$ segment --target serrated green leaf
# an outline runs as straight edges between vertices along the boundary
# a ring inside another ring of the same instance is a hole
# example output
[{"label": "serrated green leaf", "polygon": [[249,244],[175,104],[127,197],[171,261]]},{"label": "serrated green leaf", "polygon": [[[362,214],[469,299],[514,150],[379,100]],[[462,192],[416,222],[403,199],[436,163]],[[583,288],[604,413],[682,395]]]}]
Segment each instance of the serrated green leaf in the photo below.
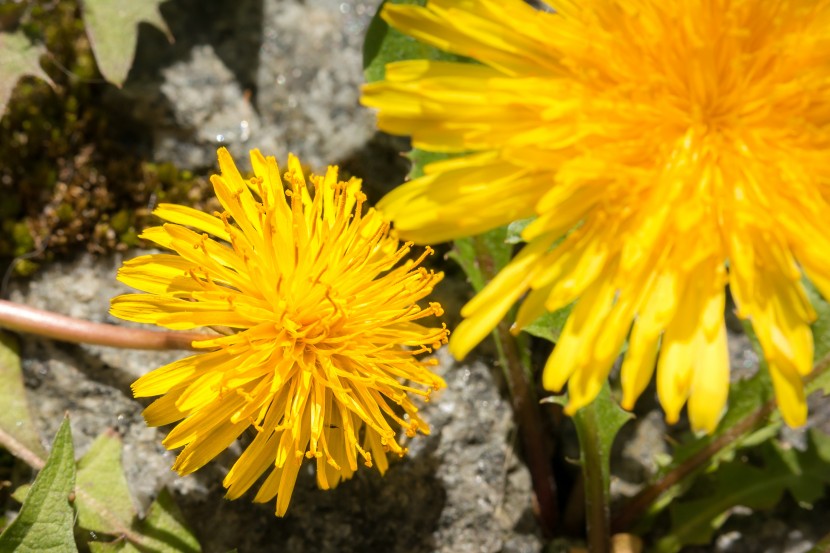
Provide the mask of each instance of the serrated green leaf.
[{"label": "serrated green leaf", "polygon": [[[774,394],[766,362],[756,336],[750,324],[745,321],[744,330],[760,358],[759,371],[753,377],[733,383],[730,388],[728,409],[715,432],[711,435],[699,436],[683,442],[674,452],[672,462],[662,467],[658,473],[657,479],[674,470],[718,440],[735,425],[760,412],[773,398]],[[715,470],[719,464],[733,460],[737,451],[762,444],[777,435],[782,423],[780,415],[776,412],[772,416],[759,420],[739,436],[733,437],[727,445],[708,457],[707,462],[687,474],[681,482],[664,491],[660,498],[653,503],[645,520],[646,524],[687,490],[701,473]],[[815,343],[815,358],[820,359],[830,352],[830,306],[808,281],[804,281],[805,288],[818,316],[812,327]],[[813,378],[804,386],[807,394],[820,390],[830,394],[830,370]]]},{"label": "serrated green leaf", "polygon": [[385,67],[387,63],[412,59],[418,59],[468,62],[468,59],[448,53],[429,45],[419,42],[413,38],[406,35],[388,25],[380,15],[383,8],[386,4],[404,4],[425,6],[427,0],[384,0],[379,7],[368,27],[363,46],[363,64],[365,80],[370,83],[381,80],[385,77]]},{"label": "serrated green leaf", "polygon": [[425,174],[425,168],[429,165],[433,163],[446,160],[463,154],[450,154],[446,153],[432,152],[415,148],[404,155],[411,161],[411,168],[407,178],[412,179],[419,178]]},{"label": "serrated green leaf", "polygon": [[38,433],[31,418],[28,406],[23,382],[21,365],[15,342],[11,335],[0,331],[0,431],[17,443],[18,445],[7,444],[12,453],[19,456],[28,452],[42,460],[46,457],[47,453],[40,441]]},{"label": "serrated green leaf", "polygon": [[33,552],[48,552],[63,553],[77,551],[73,535],[74,511],[70,499],[75,483],[75,468],[74,453],[68,418],[64,420],[56,435],[51,452],[43,468],[36,478],[18,516],[0,536],[0,551]]},{"label": "serrated green leaf", "polygon": [[572,311],[572,306],[568,306],[559,310],[552,312],[547,312],[541,316],[535,321],[522,329],[523,331],[536,337],[541,338],[556,343],[566,322]]},{"label": "serrated green leaf", "polygon": [[[830,354],[830,304],[823,298],[815,287],[808,281],[804,281],[805,288],[813,307],[818,317],[811,326],[814,339],[814,357],[817,362]],[[826,370],[822,373],[818,374],[806,384],[805,391],[808,395],[820,389],[824,395],[830,395],[830,370]]]},{"label": "serrated green leaf", "polygon": [[0,80],[0,118],[4,114],[7,104],[16,85],[20,78],[27,75],[39,78],[54,86],[53,82],[40,66],[40,57],[48,52],[43,45],[33,45],[24,34],[20,31],[13,33],[0,33]]},{"label": "serrated green leaf", "polygon": [[686,545],[702,545],[710,542],[713,534],[725,521],[734,507],[742,506],[757,510],[770,508],[777,504],[784,492],[789,492],[801,503],[810,503],[823,496],[824,489],[830,480],[830,438],[815,430],[810,430],[807,451],[783,448],[772,442],[767,442],[760,449],[763,465],[758,468],[736,460],[722,464],[717,471],[707,477],[704,488],[714,490],[713,495],[684,502],[677,502],[671,507],[672,527],[670,533],[655,545],[656,553],[674,553]]},{"label": "serrated green leaf", "polygon": [[83,15],[92,50],[101,73],[104,78],[120,87],[126,79],[134,58],[138,36],[138,26],[140,22],[147,22],[163,30],[172,41],[171,35],[159,11],[159,5],[167,0],[82,0]]},{"label": "serrated green leaf", "polygon": [[98,437],[78,463],[77,476],[77,487],[84,492],[79,493],[76,502],[78,513],[78,523],[80,527],[99,533],[118,535],[123,527],[129,528],[136,513],[124,474],[121,457],[122,443],[117,436],[107,433]]},{"label": "serrated green leaf", "polygon": [[[773,392],[768,373],[764,370],[760,370],[753,377],[735,382],[730,385],[728,409],[714,433],[708,435],[688,436],[674,449],[671,461],[661,466],[655,477],[656,482],[686,463],[717,441],[736,424],[758,412],[772,397]],[[737,451],[762,443],[777,435],[781,424],[780,418],[760,419],[754,427],[749,428],[743,435],[732,437],[726,445],[706,457],[705,461],[689,472],[677,483],[663,490],[659,498],[651,504],[646,514],[636,527],[643,532],[653,521],[657,515],[688,490],[701,474],[714,470],[722,463],[733,460]]]},{"label": "serrated green leaf", "polygon": [[508,244],[516,244],[523,243],[524,241],[521,235],[525,228],[536,219],[536,216],[518,220],[510,223],[507,228],[507,234],[505,239]]}]

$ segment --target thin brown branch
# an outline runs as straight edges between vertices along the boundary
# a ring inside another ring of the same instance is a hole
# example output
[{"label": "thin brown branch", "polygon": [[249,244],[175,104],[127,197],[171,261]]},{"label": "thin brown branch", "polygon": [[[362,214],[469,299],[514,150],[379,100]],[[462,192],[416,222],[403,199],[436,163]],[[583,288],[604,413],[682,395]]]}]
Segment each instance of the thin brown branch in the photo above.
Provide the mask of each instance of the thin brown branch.
[{"label": "thin brown branch", "polygon": [[524,453],[533,484],[541,525],[544,532],[552,535],[558,524],[558,507],[556,497],[556,484],[551,467],[550,458],[545,448],[548,438],[544,432],[538,403],[535,399],[535,395],[528,382],[519,354],[514,336],[510,333],[506,323],[502,321],[497,328],[498,338],[503,348],[505,360],[507,364],[513,410],[517,421]]},{"label": "thin brown branch", "polygon": [[207,338],[211,335],[189,332],[181,332],[159,331],[131,328],[101,323],[95,323],[74,318],[0,299],[0,327],[20,332],[31,333],[62,341],[132,349],[152,350],[193,349],[191,342]]},{"label": "thin brown branch", "polygon": [[124,539],[136,545],[144,545],[145,541],[144,536],[135,532],[128,527],[110,510],[87,492],[83,488],[76,485],[75,492],[78,498],[94,509],[96,513],[110,525],[112,530],[111,534]]},{"label": "thin brown branch", "polygon": [[12,436],[4,431],[0,427],[0,445],[14,456],[22,460],[31,467],[36,470],[41,470],[45,463],[38,455],[29,449],[23,444],[18,441]]},{"label": "thin brown branch", "polygon": [[762,421],[774,411],[776,403],[773,398],[760,408],[740,421],[700,451],[690,457],[655,483],[643,489],[626,504],[620,513],[612,520],[612,533],[626,532],[634,522],[638,520],[657,499],[665,492],[702,467],[715,455],[744,434],[752,430]]},{"label": "thin brown branch", "polygon": [[[701,450],[684,461],[653,484],[643,489],[629,501],[612,521],[612,533],[625,532],[646,513],[649,507],[664,493],[687,477],[706,465],[709,459],[747,433],[751,432],[776,409],[776,399],[771,399],[742,419]],[[830,367],[830,353],[815,364],[811,375],[805,379],[805,385],[812,381]]]}]

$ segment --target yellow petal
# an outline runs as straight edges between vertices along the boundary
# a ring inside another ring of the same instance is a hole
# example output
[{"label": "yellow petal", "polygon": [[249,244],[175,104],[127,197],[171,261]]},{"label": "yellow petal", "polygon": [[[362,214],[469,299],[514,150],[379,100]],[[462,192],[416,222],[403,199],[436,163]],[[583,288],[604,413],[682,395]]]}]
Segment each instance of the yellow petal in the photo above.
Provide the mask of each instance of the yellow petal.
[{"label": "yellow petal", "polygon": [[688,409],[689,417],[693,430],[710,433],[715,430],[725,409],[729,388],[729,359],[725,324],[721,321],[719,330],[715,336],[710,338],[703,333],[698,333],[697,348],[695,355],[694,373],[688,403]]}]

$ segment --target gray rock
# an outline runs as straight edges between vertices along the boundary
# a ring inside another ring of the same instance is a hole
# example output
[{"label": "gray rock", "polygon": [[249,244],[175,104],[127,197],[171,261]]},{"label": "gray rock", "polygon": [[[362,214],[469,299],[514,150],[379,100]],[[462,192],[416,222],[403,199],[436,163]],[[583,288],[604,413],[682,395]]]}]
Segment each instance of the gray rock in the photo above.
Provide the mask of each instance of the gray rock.
[{"label": "gray rock", "polygon": [[[217,146],[228,145],[244,162],[243,154],[252,135],[259,137],[261,126],[260,119],[246,94],[242,90],[235,77],[209,45],[201,45],[193,48],[190,59],[177,63],[161,71],[164,79],[159,88],[173,110],[174,125],[158,127],[155,133],[154,156],[157,161],[169,161],[180,167],[193,168],[209,167],[215,165]],[[267,151],[276,150],[276,144],[262,142],[255,146]],[[183,129],[191,131],[187,141],[181,139]]]},{"label": "gray rock", "polygon": [[[238,445],[195,474],[182,479],[169,470],[175,456],[160,445],[165,432],[146,427],[140,414],[145,401],[132,400],[128,385],[139,375],[187,354],[183,352],[144,352],[57,343],[24,335],[22,355],[30,403],[41,434],[50,441],[65,414],[69,414],[76,447],[82,454],[96,436],[112,427],[123,437],[125,471],[133,493],[143,511],[162,486],[169,486],[206,551],[224,552],[236,546],[240,551],[329,552],[367,551],[473,553],[506,551],[524,553],[540,551],[542,543],[532,517],[530,476],[514,452],[515,429],[509,405],[500,395],[489,368],[480,363],[459,365],[441,351],[439,370],[449,385],[421,410],[433,433],[410,440],[408,456],[394,461],[384,478],[373,470],[359,470],[355,477],[332,491],[318,490],[310,468],[301,474],[286,518],[274,518],[272,504],[253,505],[248,497],[230,503],[222,498],[221,480],[240,450]],[[107,313],[109,298],[126,290],[113,279],[119,258],[93,260],[86,255],[74,263],[51,265],[26,284],[15,287],[12,300],[94,321],[111,321]]]},{"label": "gray rock", "polygon": [[374,134],[374,114],[359,105],[359,88],[363,81],[361,48],[365,29],[377,6],[357,0],[240,0],[231,4],[206,3],[195,0],[176,0],[161,7],[176,41],[169,45],[160,32],[147,31],[140,41],[135,63],[124,89],[110,100],[148,127],[152,136],[151,157],[156,162],[171,162],[183,169],[214,168],[217,148],[226,145],[245,168],[249,149],[258,148],[283,160],[290,151],[316,171],[341,161],[360,149]]},{"label": "gray rock", "polygon": [[364,144],[374,134],[374,117],[370,111],[360,107],[358,100],[363,77],[361,52],[364,32],[375,9],[372,3],[355,0],[310,0],[306,2],[293,2],[266,0],[263,5],[264,13],[263,41],[259,58],[257,106],[263,121],[262,138],[277,145],[277,152],[293,152],[316,170],[336,162]]}]

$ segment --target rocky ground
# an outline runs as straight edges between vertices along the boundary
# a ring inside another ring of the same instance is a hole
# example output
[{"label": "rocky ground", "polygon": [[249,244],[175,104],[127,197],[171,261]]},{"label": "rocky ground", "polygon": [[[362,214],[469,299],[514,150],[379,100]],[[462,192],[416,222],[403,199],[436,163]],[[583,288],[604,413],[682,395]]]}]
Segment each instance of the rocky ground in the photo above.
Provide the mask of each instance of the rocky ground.
[{"label": "rocky ground", "polygon": [[[22,351],[27,388],[42,435],[51,439],[65,412],[69,412],[79,454],[102,432],[113,427],[123,436],[126,474],[138,503],[145,508],[163,485],[170,487],[206,551],[222,553],[236,546],[239,551],[322,552],[539,552],[544,544],[532,513],[529,474],[515,452],[516,433],[509,407],[493,377],[494,364],[475,361],[459,365],[442,352],[440,370],[449,385],[423,412],[434,433],[410,442],[410,455],[393,465],[384,478],[366,469],[331,493],[317,490],[311,473],[302,474],[287,518],[275,519],[271,506],[223,500],[221,481],[235,455],[232,451],[192,476],[180,479],[169,468],[175,456],[160,445],[164,432],[146,427],[140,415],[143,404],[130,398],[129,384],[140,375],[184,354],[135,352],[61,344],[25,336]],[[363,177],[372,199],[402,180],[407,167],[398,153],[406,143],[374,132],[372,114],[358,106],[363,33],[378,4],[373,0],[239,0],[230,3],[172,0],[161,6],[176,42],[169,45],[162,33],[148,26],[142,27],[136,64],[125,87],[110,98],[112,108],[146,124],[150,159],[197,171],[214,170],[216,147],[226,145],[240,162],[253,147],[283,159],[290,150],[317,171],[334,162],[345,172]],[[108,299],[124,290],[113,279],[121,257],[84,258],[47,267],[32,280],[13,282],[11,299],[94,321],[109,321]],[[804,553],[830,526],[826,499],[811,511],[802,511],[790,501],[768,514],[735,513],[711,546],[690,551]],[[669,432],[658,412],[643,415],[624,429],[615,452],[614,493],[629,495],[655,470],[654,456],[669,449],[664,436]],[[733,366],[752,372],[758,364],[744,337],[733,335]],[[467,291],[460,277],[446,283],[440,292],[449,312],[456,311]],[[828,409],[815,404],[818,420],[827,425]],[[572,441],[567,456],[578,455]],[[801,433],[790,436],[797,445]]]},{"label": "rocky ground", "polygon": [[[140,414],[145,403],[132,400],[128,385],[143,373],[182,356],[184,352],[144,352],[65,344],[24,336],[22,353],[25,377],[34,416],[44,437],[54,436],[65,412],[69,413],[77,452],[81,455],[98,435],[112,427],[123,437],[125,473],[140,507],[146,508],[162,486],[170,487],[207,552],[223,553],[235,547],[240,551],[334,552],[361,551],[418,552],[498,552],[532,553],[540,550],[542,543],[531,511],[529,474],[514,452],[515,433],[510,408],[494,384],[489,367],[480,362],[459,365],[442,353],[440,371],[449,384],[422,413],[434,432],[428,437],[418,437],[409,442],[409,456],[393,464],[383,479],[376,471],[360,470],[354,478],[328,493],[318,490],[310,470],[301,475],[287,518],[276,519],[271,505],[252,505],[247,498],[231,502],[224,499],[221,481],[238,451],[232,451],[195,474],[182,479],[169,470],[175,456],[160,445],[165,431],[146,427]],[[116,322],[107,315],[109,298],[127,290],[113,279],[121,259],[96,259],[86,256],[73,263],[53,265],[32,281],[15,287],[10,297],[16,301],[98,322]]]}]

